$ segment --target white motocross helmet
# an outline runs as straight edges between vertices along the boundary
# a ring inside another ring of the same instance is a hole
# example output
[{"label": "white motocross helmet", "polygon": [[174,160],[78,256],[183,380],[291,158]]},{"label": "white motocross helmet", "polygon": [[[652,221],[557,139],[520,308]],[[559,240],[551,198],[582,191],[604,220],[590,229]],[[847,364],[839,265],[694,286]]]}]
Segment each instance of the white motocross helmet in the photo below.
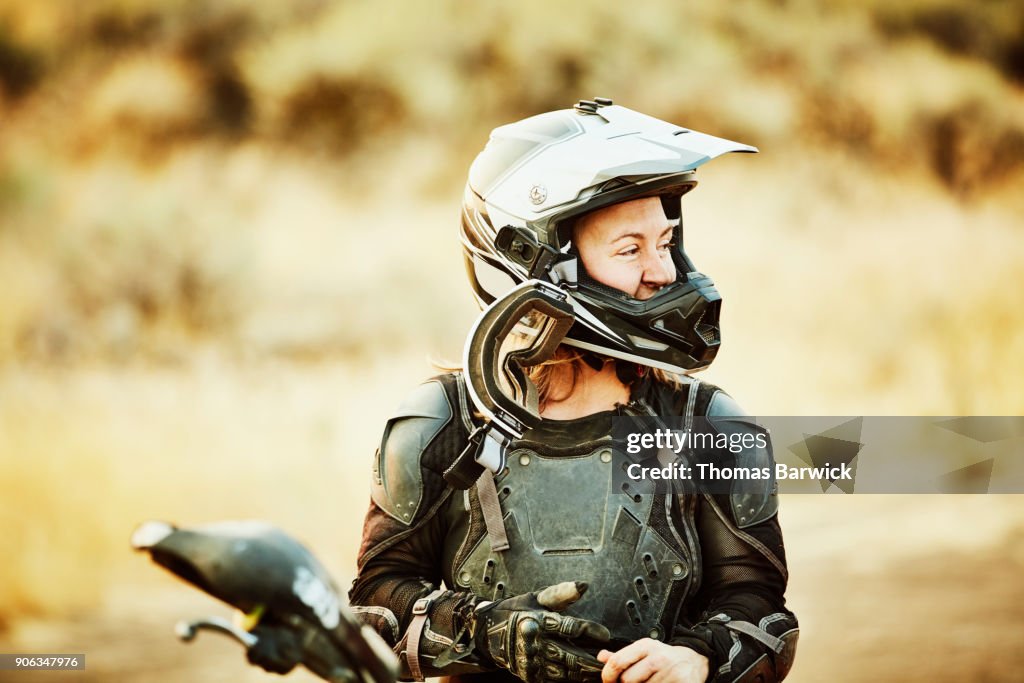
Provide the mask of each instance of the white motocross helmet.
[{"label": "white motocross helmet", "polygon": [[[727,152],[758,152],[755,147],[696,132],[617,105],[604,98],[579,102],[574,108],[546,113],[497,128],[471,166],[462,208],[461,236],[468,275],[477,301],[484,307],[529,278],[553,283],[570,294],[576,320],[563,343],[603,355],[678,373],[704,368],[714,359],[720,344],[719,316],[721,299],[711,279],[697,271],[683,249],[680,197],[696,185],[695,168]],[[581,215],[613,204],[649,196],[659,196],[668,218],[676,221],[673,256],[678,279],[642,301],[598,282],[587,274],[571,243],[571,225]]]}]

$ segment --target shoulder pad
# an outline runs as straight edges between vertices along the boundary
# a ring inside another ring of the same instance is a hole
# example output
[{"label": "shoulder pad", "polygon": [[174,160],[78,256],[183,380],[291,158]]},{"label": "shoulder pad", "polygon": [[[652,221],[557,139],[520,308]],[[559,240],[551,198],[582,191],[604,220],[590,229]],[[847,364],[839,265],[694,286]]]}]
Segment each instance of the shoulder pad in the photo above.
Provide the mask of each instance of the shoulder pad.
[{"label": "shoulder pad", "polygon": [[423,493],[422,456],[427,447],[453,417],[452,405],[442,384],[437,380],[431,380],[421,385],[404,400],[397,412],[388,422],[374,463],[371,495],[374,502],[389,515],[402,523],[411,524],[419,508]]},{"label": "shoulder pad", "polygon": [[[774,460],[772,452],[771,441],[766,429],[760,425],[739,406],[732,397],[719,389],[713,395],[708,406],[706,416],[710,423],[722,434],[745,434],[763,435],[766,448],[754,447],[745,449],[736,454],[736,463],[737,467],[767,468],[774,473]],[[778,499],[775,489],[775,481],[774,477],[758,481],[764,484],[763,490],[753,491],[749,490],[750,481],[741,482],[743,490],[730,495],[731,509],[734,523],[741,529],[766,521],[775,515],[778,509]]]}]

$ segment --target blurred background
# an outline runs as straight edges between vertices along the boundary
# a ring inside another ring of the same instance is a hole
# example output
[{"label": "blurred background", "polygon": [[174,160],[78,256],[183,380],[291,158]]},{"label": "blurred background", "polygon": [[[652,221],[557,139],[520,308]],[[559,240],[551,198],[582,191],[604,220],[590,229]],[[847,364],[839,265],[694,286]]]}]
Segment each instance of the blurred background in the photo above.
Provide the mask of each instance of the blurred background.
[{"label": "blurred background", "polygon": [[[762,154],[721,158],[700,171],[701,186],[684,200],[688,253],[724,294],[723,351],[703,377],[728,389],[750,412],[766,415],[1024,415],[1024,4],[1018,0],[882,0],[601,3],[522,0],[518,3],[132,0],[0,2],[0,652],[86,652],[86,672],[29,675],[0,672],[2,680],[271,680],[245,665],[239,647],[216,637],[181,646],[170,632],[175,619],[227,611],[129,551],[128,536],[137,523],[153,517],[185,524],[228,518],[268,518],[307,542],[347,587],[366,507],[370,461],[387,416],[438,360],[454,360],[476,311],[464,279],[455,227],[466,169],[494,126],[598,95],[690,128],[756,145]],[[1024,672],[1024,500],[1015,496],[820,496],[787,496],[782,511],[791,568],[790,603],[804,632],[792,680],[1009,681]]]}]

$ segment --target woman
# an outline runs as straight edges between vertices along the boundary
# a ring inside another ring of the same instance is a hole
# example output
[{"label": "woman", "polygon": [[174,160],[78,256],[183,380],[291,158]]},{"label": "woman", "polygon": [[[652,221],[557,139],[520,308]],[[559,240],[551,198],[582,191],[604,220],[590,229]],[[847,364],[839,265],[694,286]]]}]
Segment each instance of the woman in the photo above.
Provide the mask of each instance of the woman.
[{"label": "woman", "polygon": [[471,284],[480,304],[492,304],[519,282],[537,278],[558,285],[572,304],[576,322],[552,357],[530,371],[539,396],[540,423],[507,446],[508,466],[496,474],[486,472],[465,492],[447,484],[481,422],[467,399],[465,380],[458,372],[435,377],[410,395],[386,427],[374,470],[373,493],[350,602],[399,652],[405,676],[446,675],[464,680],[781,681],[791,666],[798,633],[795,617],[785,609],[786,565],[772,491],[696,495],[677,488],[654,493],[618,487],[612,469],[612,423],[615,416],[705,418],[734,430],[759,430],[724,392],[684,374],[708,366],[717,352],[720,297],[710,279],[696,271],[682,247],[680,197],[695,186],[695,167],[725,152],[757,149],[694,132],[598,99],[498,128],[471,168],[463,209],[462,237]]}]

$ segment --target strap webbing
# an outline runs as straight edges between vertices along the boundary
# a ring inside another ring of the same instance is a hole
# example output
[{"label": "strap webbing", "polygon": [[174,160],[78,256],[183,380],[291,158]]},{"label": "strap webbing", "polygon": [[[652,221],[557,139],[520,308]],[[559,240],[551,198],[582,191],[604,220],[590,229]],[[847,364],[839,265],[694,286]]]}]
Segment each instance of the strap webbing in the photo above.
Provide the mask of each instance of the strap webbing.
[{"label": "strap webbing", "polygon": [[730,621],[724,624],[726,628],[745,634],[751,637],[767,646],[777,653],[781,653],[785,646],[785,642],[761,629],[751,623],[744,621]]},{"label": "strap webbing", "polygon": [[483,474],[478,478],[476,485],[489,540],[492,552],[501,552],[509,549],[509,543],[503,520],[503,516],[499,501],[493,474],[490,470],[485,468]]},{"label": "strap webbing", "polygon": [[445,592],[443,589],[436,589],[427,596],[416,601],[413,611],[413,617],[407,632],[407,663],[413,680],[421,682],[425,680],[422,674],[419,658],[419,647],[422,634],[429,616],[429,608],[433,600]]}]

